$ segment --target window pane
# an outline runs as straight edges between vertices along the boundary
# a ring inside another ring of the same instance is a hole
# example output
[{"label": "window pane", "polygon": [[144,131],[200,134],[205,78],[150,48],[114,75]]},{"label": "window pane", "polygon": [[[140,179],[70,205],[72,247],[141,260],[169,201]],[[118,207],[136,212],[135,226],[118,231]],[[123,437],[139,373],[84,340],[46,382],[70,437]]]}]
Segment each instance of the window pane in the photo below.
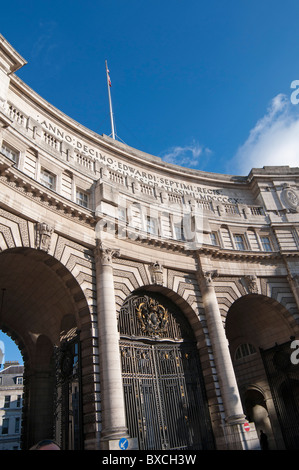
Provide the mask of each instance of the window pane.
[{"label": "window pane", "polygon": [[153,234],[157,234],[157,221],[153,218],[148,216],[147,219],[147,232]]},{"label": "window pane", "polygon": [[15,433],[19,433],[20,431],[20,419],[18,416],[15,420]]},{"label": "window pane", "polygon": [[18,163],[19,152],[15,150],[3,143],[2,146],[1,150],[3,154],[12,160],[16,163]]},{"label": "window pane", "polygon": [[264,251],[271,252],[272,250],[272,249],[269,237],[261,237],[261,241],[262,247]]},{"label": "window pane", "polygon": [[41,168],[40,181],[42,184],[50,189],[55,189],[55,175],[48,171]]},{"label": "window pane", "polygon": [[235,355],[235,359],[237,360],[251,355],[255,353],[256,351],[253,345],[249,343],[243,343],[245,344],[241,344],[237,349]]},{"label": "window pane", "polygon": [[2,434],[8,434],[9,420],[8,418],[3,418],[2,425]]},{"label": "window pane", "polygon": [[234,238],[237,251],[238,250],[245,250],[245,247],[244,240],[242,235],[235,235]]},{"label": "window pane", "polygon": [[18,395],[17,398],[17,407],[21,407],[22,402],[22,398],[21,395]]},{"label": "window pane", "polygon": [[4,407],[5,408],[9,408],[10,406],[10,396],[5,396]]},{"label": "window pane", "polygon": [[218,245],[217,238],[217,236],[215,232],[211,232],[213,233],[210,233],[211,244],[214,245]]},{"label": "window pane", "polygon": [[126,209],[124,208],[119,207],[118,210],[118,220],[122,221],[126,221]]},{"label": "window pane", "polygon": [[181,240],[184,241],[185,239],[184,235],[184,231],[182,223],[176,223],[178,224],[174,224],[174,231],[175,237],[177,240]]},{"label": "window pane", "polygon": [[88,194],[83,191],[79,190],[77,190],[76,193],[76,203],[82,206],[87,208],[88,206]]}]

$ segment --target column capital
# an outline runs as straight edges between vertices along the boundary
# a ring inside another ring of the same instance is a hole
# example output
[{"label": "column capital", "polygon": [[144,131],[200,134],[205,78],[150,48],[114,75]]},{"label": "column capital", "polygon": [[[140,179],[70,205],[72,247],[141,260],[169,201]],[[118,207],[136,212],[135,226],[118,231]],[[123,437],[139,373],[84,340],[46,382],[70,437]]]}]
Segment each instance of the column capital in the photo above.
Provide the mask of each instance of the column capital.
[{"label": "column capital", "polygon": [[213,279],[217,277],[218,277],[218,271],[216,270],[208,271],[202,270],[200,273],[200,277],[207,287],[213,285]]},{"label": "column capital", "polygon": [[120,255],[120,250],[118,249],[111,248],[104,245],[102,241],[98,240],[96,242],[95,255],[96,259],[100,261],[102,265],[107,265],[112,266],[112,261],[114,257],[119,257]]}]

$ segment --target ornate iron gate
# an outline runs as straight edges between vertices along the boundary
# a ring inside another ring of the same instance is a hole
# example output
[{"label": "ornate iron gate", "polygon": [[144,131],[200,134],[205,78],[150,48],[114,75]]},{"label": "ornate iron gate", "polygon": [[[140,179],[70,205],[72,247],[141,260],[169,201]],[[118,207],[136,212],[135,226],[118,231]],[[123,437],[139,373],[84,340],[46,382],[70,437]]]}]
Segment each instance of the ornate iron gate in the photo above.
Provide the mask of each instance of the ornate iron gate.
[{"label": "ornate iron gate", "polygon": [[157,294],[132,296],[123,306],[119,320],[119,326],[121,337],[120,347],[121,351],[123,380],[128,427],[130,435],[138,438],[140,449],[214,449],[214,443],[198,351],[192,330],[181,312],[167,299]]},{"label": "ornate iron gate", "polygon": [[54,418],[54,435],[57,442],[63,450],[79,450],[83,449],[82,425],[82,413],[81,372],[81,361],[80,340],[78,331],[71,331],[68,337],[64,338],[60,346],[55,348],[56,372],[56,382],[54,402],[55,415]]},{"label": "ornate iron gate", "polygon": [[286,449],[299,449],[299,365],[292,364],[291,359],[291,355],[293,351],[290,346],[290,341],[267,350],[260,350],[271,391],[274,404],[284,440]]}]

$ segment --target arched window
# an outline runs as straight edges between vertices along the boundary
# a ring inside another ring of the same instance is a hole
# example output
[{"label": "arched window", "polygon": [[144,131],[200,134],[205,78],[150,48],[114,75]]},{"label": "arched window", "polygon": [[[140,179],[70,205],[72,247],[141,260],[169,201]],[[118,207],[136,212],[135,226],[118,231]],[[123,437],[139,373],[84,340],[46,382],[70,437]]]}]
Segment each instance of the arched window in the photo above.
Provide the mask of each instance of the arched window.
[{"label": "arched window", "polygon": [[239,345],[235,353],[235,359],[238,360],[253,354],[257,352],[256,351],[253,345],[249,343],[246,343]]}]

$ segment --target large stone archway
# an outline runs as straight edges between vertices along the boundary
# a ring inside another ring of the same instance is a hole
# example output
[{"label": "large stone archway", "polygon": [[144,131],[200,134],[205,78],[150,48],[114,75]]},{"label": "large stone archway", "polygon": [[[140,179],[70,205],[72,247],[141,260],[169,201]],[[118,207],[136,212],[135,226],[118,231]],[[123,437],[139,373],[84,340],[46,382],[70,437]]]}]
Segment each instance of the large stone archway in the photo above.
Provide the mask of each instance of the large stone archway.
[{"label": "large stone archway", "polygon": [[282,343],[289,340],[290,336],[295,335],[298,331],[298,326],[295,325],[294,319],[287,309],[277,301],[264,295],[256,294],[249,294],[237,299],[230,307],[227,314],[225,327],[227,336],[230,344],[231,352],[240,343],[244,340],[251,340],[257,347],[268,348],[272,346],[276,343]]},{"label": "large stone archway", "polygon": [[4,292],[3,302],[0,323],[0,328],[11,336],[17,343],[24,358],[25,371],[24,384],[24,399],[22,445],[23,449],[27,449],[40,439],[53,437],[55,406],[56,369],[54,350],[60,347],[62,339],[75,334],[86,327],[90,322],[88,306],[84,295],[77,281],[67,269],[57,260],[43,251],[29,248],[15,248],[6,250],[0,253],[0,285]]},{"label": "large stone archway", "polygon": [[[285,352],[289,351],[286,364],[291,366],[291,351],[290,346],[291,338],[298,335],[298,327],[293,317],[284,306],[275,300],[261,294],[249,294],[238,299],[231,306],[226,317],[226,333],[229,343],[231,355],[243,405],[248,417],[256,423],[257,429],[262,429],[268,433],[270,449],[285,448],[286,444],[283,438],[282,427],[279,418],[278,404],[275,390],[275,386],[269,373],[269,364],[272,368],[275,351],[282,350],[285,358]],[[282,371],[276,371],[275,380],[281,382],[285,380]],[[284,421],[291,420],[291,416],[286,416]],[[281,379],[278,378],[281,373]]]}]

